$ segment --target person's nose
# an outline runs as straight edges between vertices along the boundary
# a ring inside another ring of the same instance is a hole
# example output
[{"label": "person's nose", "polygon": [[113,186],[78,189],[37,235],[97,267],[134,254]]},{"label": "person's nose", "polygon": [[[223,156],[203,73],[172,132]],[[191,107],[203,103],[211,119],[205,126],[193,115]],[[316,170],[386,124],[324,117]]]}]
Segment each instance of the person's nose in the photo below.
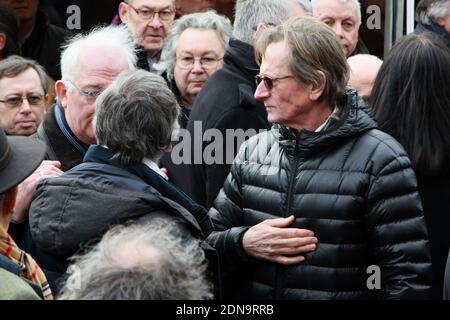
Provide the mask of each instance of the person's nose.
[{"label": "person's nose", "polygon": [[23,98],[23,101],[20,107],[19,106],[20,110],[20,113],[27,114],[31,113],[32,111],[32,109],[27,99],[25,98]]},{"label": "person's nose", "polygon": [[205,71],[200,59],[195,59],[193,63],[192,69],[191,72],[197,74],[204,73]]},{"label": "person's nose", "polygon": [[162,23],[159,16],[159,13],[155,13],[153,17],[154,18],[149,21],[148,25],[154,29],[159,29],[162,25]]},{"label": "person's nose", "polygon": [[263,101],[269,97],[270,95],[270,89],[269,91],[264,82],[265,81],[260,81],[262,82],[257,86],[254,96],[256,100]]},{"label": "person's nose", "polygon": [[344,34],[342,26],[340,23],[336,23],[333,25],[333,29],[336,35],[341,39],[344,37]]}]

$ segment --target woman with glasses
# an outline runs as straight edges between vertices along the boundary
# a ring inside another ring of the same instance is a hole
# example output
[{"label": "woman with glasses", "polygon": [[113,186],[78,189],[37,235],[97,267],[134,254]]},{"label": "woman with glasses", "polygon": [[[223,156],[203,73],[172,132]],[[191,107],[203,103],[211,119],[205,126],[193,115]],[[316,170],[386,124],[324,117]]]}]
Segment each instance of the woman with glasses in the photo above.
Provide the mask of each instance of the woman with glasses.
[{"label": "woman with glasses", "polygon": [[200,91],[204,83],[219,69],[223,66],[223,56],[228,45],[228,41],[230,37],[232,29],[231,24],[228,19],[215,13],[210,11],[205,13],[197,13],[186,15],[173,23],[169,32],[168,38],[161,55],[161,63],[166,70],[165,75],[170,87],[177,97],[182,108],[183,113],[183,117],[180,121],[181,126],[185,127],[189,113],[197,95]]},{"label": "woman with glasses", "polygon": [[[179,121],[181,128],[186,128],[190,112],[196,98],[206,81],[218,70],[223,67],[223,58],[232,30],[230,20],[211,11],[204,13],[197,13],[186,15],[175,21],[172,26],[161,56],[161,63],[166,70],[163,75],[177,98],[181,107],[181,115]],[[170,181],[183,190],[187,190],[187,181],[183,165],[175,165],[173,161],[174,154],[166,154],[161,161],[161,165],[167,169]]]}]

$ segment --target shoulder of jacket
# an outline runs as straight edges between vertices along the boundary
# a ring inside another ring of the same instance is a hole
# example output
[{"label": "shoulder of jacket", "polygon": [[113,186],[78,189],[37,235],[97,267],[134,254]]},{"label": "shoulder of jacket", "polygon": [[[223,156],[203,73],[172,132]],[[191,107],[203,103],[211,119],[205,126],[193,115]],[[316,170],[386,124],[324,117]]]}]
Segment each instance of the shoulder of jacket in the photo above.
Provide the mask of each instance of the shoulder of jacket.
[{"label": "shoulder of jacket", "polygon": [[370,150],[376,149],[387,154],[392,154],[396,156],[402,156],[407,155],[403,147],[395,138],[388,134],[378,129],[371,129],[363,134],[360,138],[362,141],[368,148]]}]

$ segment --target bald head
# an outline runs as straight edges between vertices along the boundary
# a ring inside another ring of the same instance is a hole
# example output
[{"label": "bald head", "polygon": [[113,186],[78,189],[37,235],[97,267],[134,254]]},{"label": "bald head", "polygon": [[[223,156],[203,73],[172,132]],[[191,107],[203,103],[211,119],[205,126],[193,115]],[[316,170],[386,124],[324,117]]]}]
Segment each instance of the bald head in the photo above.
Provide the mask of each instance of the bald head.
[{"label": "bald head", "polygon": [[350,67],[350,74],[349,85],[355,88],[359,95],[367,102],[372,90],[373,84],[380,68],[383,62],[382,60],[375,56],[366,54],[359,54],[346,59]]}]

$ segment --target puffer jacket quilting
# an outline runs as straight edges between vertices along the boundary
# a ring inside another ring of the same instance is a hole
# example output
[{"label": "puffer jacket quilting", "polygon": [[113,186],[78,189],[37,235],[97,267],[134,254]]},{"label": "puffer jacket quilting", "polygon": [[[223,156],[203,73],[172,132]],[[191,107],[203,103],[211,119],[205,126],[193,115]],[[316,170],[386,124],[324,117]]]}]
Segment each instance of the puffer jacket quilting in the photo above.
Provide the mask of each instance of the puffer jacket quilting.
[{"label": "puffer jacket quilting", "polygon": [[[290,129],[277,125],[270,131],[253,137],[243,144],[225,184],[209,213],[217,230],[207,239],[218,251],[224,268],[232,277],[233,292],[238,292],[237,298],[282,299],[412,299],[429,298],[430,291],[431,263],[425,224],[415,176],[405,151],[392,137],[376,129],[376,124],[367,113],[363,104],[353,91],[349,91],[347,101],[340,121],[326,131],[315,133],[303,131],[296,136]],[[319,241],[316,250],[305,255],[307,261],[293,266],[283,266],[263,261],[257,261],[246,254],[242,247],[242,236],[249,227],[267,219],[291,216],[297,216],[293,226],[312,230]],[[381,271],[381,290],[368,290],[367,280],[371,274],[367,269],[371,265],[379,266]]]}]

